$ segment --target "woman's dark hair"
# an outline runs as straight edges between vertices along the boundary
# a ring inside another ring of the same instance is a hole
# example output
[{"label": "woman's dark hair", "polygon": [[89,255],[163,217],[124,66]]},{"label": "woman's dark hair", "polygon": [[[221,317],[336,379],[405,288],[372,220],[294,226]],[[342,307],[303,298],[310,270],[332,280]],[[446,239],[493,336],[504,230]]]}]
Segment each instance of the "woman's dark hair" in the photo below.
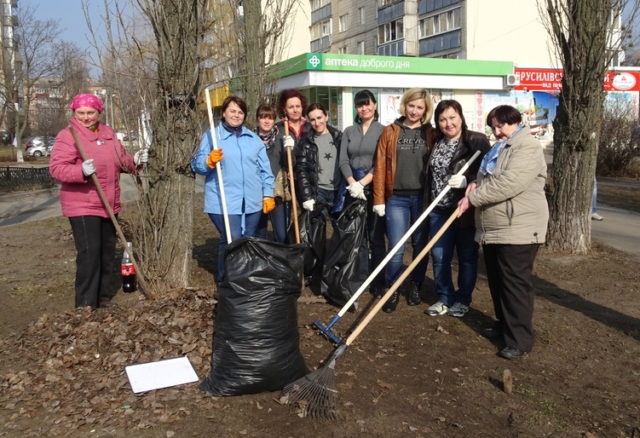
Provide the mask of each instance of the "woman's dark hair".
[{"label": "woman's dark hair", "polygon": [[274,121],[277,117],[276,110],[271,105],[267,104],[262,104],[257,108],[256,113],[256,120],[267,117],[273,119]]},{"label": "woman's dark hair", "polygon": [[441,114],[446,110],[450,108],[454,110],[458,114],[461,119],[462,123],[461,128],[461,137],[463,140],[466,136],[468,128],[463,113],[462,108],[459,102],[455,100],[443,100],[438,103],[435,109],[434,113],[434,117],[436,132],[436,142],[446,136],[440,129],[438,121]]},{"label": "woman's dark hair", "polygon": [[278,100],[278,109],[280,113],[280,117],[282,118],[286,116],[286,104],[289,99],[293,98],[297,98],[301,101],[301,106],[303,109],[307,106],[307,102],[306,98],[299,90],[295,89],[284,89],[280,94]]},{"label": "woman's dark hair", "polygon": [[[372,92],[368,89],[364,89],[356,93],[354,97],[354,107],[357,108],[360,106],[366,105],[370,103],[376,104],[377,102]],[[362,122],[361,118],[356,114],[354,121],[359,124]],[[379,116],[377,109],[376,108],[374,115],[374,121],[377,121]]]},{"label": "woman's dark hair", "polygon": [[[241,98],[233,95],[232,95],[230,95],[225,98],[222,104],[221,112],[224,113],[228,107],[230,103],[234,103],[239,106],[245,115],[245,120],[246,122],[247,106],[246,102]],[[222,117],[222,120],[224,120],[224,117]]]},{"label": "woman's dark hair", "polygon": [[501,124],[507,124],[511,125],[516,124],[520,124],[522,120],[522,116],[518,110],[512,106],[508,105],[501,105],[492,109],[487,116],[486,122],[487,126],[492,127],[492,123],[494,119]]},{"label": "woman's dark hair", "polygon": [[326,117],[328,115],[327,111],[324,106],[320,103],[313,103],[306,108],[305,112],[305,116],[309,114],[311,111],[320,110],[321,110]]}]

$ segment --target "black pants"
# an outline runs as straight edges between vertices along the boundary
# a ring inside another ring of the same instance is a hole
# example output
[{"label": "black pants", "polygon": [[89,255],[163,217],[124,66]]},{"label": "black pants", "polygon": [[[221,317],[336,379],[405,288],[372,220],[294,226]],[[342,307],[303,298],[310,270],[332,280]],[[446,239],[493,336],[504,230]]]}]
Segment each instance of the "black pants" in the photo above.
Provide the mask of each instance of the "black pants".
[{"label": "black pants", "polygon": [[495,314],[502,330],[505,346],[528,352],[532,349],[534,341],[532,322],[534,303],[534,294],[532,282],[532,268],[539,246],[538,244],[515,245],[497,244],[488,244],[483,247],[489,285],[494,307]]},{"label": "black pants", "polygon": [[115,292],[114,277],[114,266],[116,235],[114,226],[110,219],[96,216],[80,216],[69,218],[71,225],[77,252],[76,264],[75,301],[76,307],[90,306],[94,309],[98,307],[101,299],[110,299]]}]

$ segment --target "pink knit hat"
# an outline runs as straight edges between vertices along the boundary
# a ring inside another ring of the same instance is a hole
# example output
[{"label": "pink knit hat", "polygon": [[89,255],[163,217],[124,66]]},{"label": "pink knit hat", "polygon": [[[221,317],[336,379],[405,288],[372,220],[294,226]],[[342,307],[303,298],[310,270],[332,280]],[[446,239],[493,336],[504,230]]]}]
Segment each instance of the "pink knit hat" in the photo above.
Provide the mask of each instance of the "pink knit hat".
[{"label": "pink knit hat", "polygon": [[88,107],[96,109],[100,114],[103,110],[103,103],[100,98],[95,95],[91,94],[79,94],[74,97],[70,106],[71,109],[74,110],[81,107]]}]

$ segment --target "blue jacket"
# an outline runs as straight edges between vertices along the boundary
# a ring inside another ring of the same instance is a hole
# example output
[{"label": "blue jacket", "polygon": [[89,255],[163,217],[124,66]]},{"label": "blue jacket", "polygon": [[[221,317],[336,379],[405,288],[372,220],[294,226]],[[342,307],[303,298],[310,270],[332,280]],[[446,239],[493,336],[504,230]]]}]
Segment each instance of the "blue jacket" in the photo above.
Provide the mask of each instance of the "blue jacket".
[{"label": "blue jacket", "polygon": [[[254,213],[262,210],[263,197],[273,197],[274,179],[264,144],[258,136],[243,126],[239,137],[220,126],[216,128],[218,147],[223,149],[223,159],[216,165],[221,166],[228,214]],[[212,150],[211,132],[207,131],[202,138],[199,149],[191,164],[193,171],[206,177],[204,187],[204,213],[223,214],[216,168],[212,169],[207,166],[206,160]]]}]

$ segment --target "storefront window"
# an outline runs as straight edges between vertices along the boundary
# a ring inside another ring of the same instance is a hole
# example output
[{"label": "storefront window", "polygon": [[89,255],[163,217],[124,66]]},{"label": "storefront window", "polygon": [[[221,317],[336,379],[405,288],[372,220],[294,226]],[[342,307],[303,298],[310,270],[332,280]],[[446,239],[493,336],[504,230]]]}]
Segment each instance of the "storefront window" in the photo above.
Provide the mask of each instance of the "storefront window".
[{"label": "storefront window", "polygon": [[344,128],[339,126],[339,122],[342,110],[341,91],[339,88],[331,87],[315,87],[301,90],[307,98],[308,104],[319,103],[325,107],[329,113],[329,124],[334,127],[341,129]]}]

